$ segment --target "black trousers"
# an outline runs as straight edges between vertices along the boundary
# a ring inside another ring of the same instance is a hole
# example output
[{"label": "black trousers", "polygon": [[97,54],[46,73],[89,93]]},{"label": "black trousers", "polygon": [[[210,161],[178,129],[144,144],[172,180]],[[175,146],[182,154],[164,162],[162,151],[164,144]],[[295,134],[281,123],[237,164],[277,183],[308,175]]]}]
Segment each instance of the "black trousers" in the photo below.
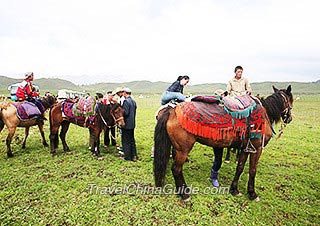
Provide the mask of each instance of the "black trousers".
[{"label": "black trousers", "polygon": [[127,160],[133,160],[133,157],[136,156],[137,156],[136,145],[134,135],[134,129],[122,129],[122,147],[124,154],[124,158]]},{"label": "black trousers", "polygon": [[[108,146],[109,144],[110,146],[110,141],[111,139],[111,143],[114,147],[116,145],[115,132],[115,127],[111,127],[113,128],[106,128],[104,132],[104,145]],[[111,132],[111,137],[110,135]]]}]

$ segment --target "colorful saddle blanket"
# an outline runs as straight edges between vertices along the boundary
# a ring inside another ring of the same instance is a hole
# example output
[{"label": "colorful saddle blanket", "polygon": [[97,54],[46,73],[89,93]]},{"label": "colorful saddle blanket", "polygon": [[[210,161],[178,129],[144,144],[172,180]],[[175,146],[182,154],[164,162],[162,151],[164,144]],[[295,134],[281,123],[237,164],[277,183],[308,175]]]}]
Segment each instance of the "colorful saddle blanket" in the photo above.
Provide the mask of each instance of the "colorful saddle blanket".
[{"label": "colorful saddle blanket", "polygon": [[90,96],[91,97],[84,98],[80,98],[78,102],[76,103],[75,112],[76,116],[83,116],[85,117],[92,116],[95,112],[94,113],[96,102],[95,98]]},{"label": "colorful saddle blanket", "polygon": [[265,131],[265,124],[266,118],[264,109],[261,105],[257,105],[248,118],[238,119],[233,117],[229,114],[226,113],[222,106],[210,104],[199,102],[184,102],[177,105],[176,110],[176,114],[180,125],[189,132],[196,135],[206,138],[213,139],[213,140],[228,139],[239,136],[243,139],[245,138],[247,130],[250,126],[250,138],[259,138]]},{"label": "colorful saddle blanket", "polygon": [[241,119],[243,118],[247,118],[252,112],[256,107],[256,102],[252,99],[250,95],[244,95],[242,96],[231,97],[227,96],[222,98],[224,106],[225,111],[233,117]]},{"label": "colorful saddle blanket", "polygon": [[[65,100],[62,104],[62,109],[61,109],[64,115],[69,118],[74,119],[77,121],[85,121],[86,117],[87,116],[79,116],[79,114],[77,112],[77,103],[74,102],[69,100]],[[89,122],[93,122],[94,120],[94,114],[90,115],[91,114],[87,114],[88,116],[88,120]],[[95,110],[92,112],[94,113],[97,111]]]},{"label": "colorful saddle blanket", "polygon": [[40,110],[38,108],[34,103],[30,102],[14,102],[10,104],[15,107],[17,114],[18,118],[22,121],[31,120],[36,118],[40,116],[41,114]]}]

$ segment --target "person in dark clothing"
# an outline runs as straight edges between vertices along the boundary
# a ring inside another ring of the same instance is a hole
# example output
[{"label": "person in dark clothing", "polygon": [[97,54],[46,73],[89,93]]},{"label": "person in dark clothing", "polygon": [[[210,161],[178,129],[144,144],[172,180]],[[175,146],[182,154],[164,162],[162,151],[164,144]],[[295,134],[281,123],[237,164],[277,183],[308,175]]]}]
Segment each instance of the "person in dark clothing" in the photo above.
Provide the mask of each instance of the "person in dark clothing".
[{"label": "person in dark clothing", "polygon": [[136,111],[137,108],[136,103],[131,97],[131,90],[128,88],[124,88],[123,91],[125,99],[123,103],[124,115],[125,126],[122,129],[122,147],[124,154],[124,160],[128,160],[135,161],[137,160],[137,155],[135,139],[134,134],[135,125]]},{"label": "person in dark clothing", "polygon": [[167,104],[170,100],[175,99],[176,99],[179,101],[183,101],[187,98],[183,95],[183,90],[184,86],[188,83],[190,79],[189,76],[185,75],[183,76],[179,76],[175,82],[171,84],[163,94],[162,96],[161,103],[162,105]]}]

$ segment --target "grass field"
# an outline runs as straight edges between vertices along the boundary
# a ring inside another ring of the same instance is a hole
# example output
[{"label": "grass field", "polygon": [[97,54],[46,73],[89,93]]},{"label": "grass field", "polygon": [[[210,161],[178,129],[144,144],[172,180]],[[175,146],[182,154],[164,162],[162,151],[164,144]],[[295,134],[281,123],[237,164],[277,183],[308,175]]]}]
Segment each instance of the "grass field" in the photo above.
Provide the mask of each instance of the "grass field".
[{"label": "grass field", "polygon": [[[261,199],[261,202],[251,202],[246,196],[234,197],[228,194],[193,194],[190,202],[183,203],[177,195],[131,194],[105,194],[105,187],[150,187],[154,185],[153,176],[153,161],[150,157],[150,152],[153,142],[153,134],[155,123],[154,115],[160,101],[153,98],[136,99],[138,104],[136,138],[138,154],[140,158],[138,162],[127,162],[120,160],[114,147],[101,148],[104,159],[100,161],[92,157],[88,149],[88,130],[72,125],[67,135],[67,142],[73,151],[72,155],[63,153],[61,143],[58,150],[58,157],[52,158],[48,148],[43,148],[37,128],[32,128],[26,150],[20,149],[23,136],[23,129],[19,127],[12,145],[15,157],[8,159],[6,155],[5,140],[7,133],[6,128],[0,135],[1,144],[0,149],[0,225],[140,225],[150,225],[154,224],[167,225],[210,225],[214,224],[225,225],[320,225],[320,183],[319,174],[320,168],[319,148],[320,126],[319,114],[320,110],[320,96],[300,96],[300,100],[294,103],[294,120],[287,127],[279,140],[273,139],[264,151],[260,160],[256,180],[256,190]],[[186,181],[189,186],[197,187],[202,191],[211,186],[209,179],[213,156],[212,149],[197,143],[189,157],[191,161],[183,166]],[[220,184],[228,188],[233,178],[236,165],[234,161],[229,164],[223,164],[220,173]],[[248,165],[239,182],[239,190],[245,194],[248,180]],[[167,177],[167,184],[175,184],[171,172],[168,168]],[[49,133],[48,122],[45,129],[47,138]]]}]

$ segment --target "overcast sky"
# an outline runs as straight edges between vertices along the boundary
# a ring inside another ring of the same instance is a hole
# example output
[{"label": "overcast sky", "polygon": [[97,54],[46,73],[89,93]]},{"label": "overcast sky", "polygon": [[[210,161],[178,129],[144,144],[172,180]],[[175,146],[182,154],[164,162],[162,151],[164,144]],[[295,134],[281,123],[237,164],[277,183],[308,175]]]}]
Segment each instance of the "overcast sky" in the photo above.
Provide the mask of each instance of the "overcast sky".
[{"label": "overcast sky", "polygon": [[233,75],[234,66],[240,65],[244,67],[244,74],[251,82],[270,81],[314,81],[320,78],[320,0],[258,0],[254,1],[244,0],[127,0],[86,0],[0,0],[0,75],[22,79],[25,72],[31,71],[35,72],[35,78],[46,77],[66,79],[79,84],[102,82],[118,82],[142,80],[173,82],[178,76],[186,74],[190,76],[192,84],[221,82],[226,83]]}]

